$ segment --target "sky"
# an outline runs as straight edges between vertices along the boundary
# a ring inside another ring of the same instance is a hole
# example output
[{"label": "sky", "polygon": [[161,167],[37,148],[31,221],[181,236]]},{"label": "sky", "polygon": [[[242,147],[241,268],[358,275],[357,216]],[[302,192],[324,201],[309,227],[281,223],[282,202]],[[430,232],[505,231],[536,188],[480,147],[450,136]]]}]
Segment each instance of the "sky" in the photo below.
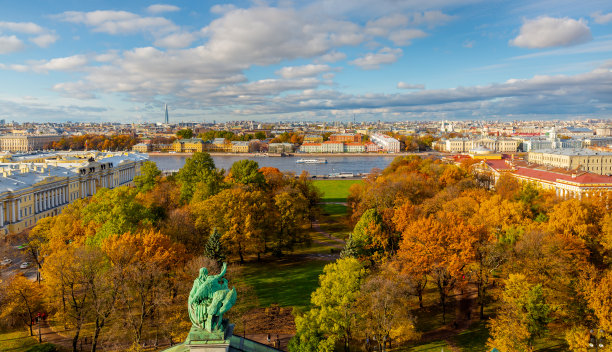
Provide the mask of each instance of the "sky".
[{"label": "sky", "polygon": [[171,122],[245,120],[274,121],[379,121],[487,119],[506,120],[612,118],[612,1],[518,0],[384,0],[242,1],[222,2],[195,0],[157,3],[142,1],[27,0],[3,3],[0,19],[0,119],[21,122],[107,121],[112,122],[163,122],[163,104],[169,105]]}]

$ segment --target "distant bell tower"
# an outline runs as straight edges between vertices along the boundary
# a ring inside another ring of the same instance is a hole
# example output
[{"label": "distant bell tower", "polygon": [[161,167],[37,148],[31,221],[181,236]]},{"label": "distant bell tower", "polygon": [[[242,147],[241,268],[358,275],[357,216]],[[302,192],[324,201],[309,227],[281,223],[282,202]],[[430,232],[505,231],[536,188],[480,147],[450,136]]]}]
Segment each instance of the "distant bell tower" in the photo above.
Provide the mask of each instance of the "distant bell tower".
[{"label": "distant bell tower", "polygon": [[169,121],[168,108],[167,104],[164,104],[165,115],[164,122],[165,124],[169,124]]}]

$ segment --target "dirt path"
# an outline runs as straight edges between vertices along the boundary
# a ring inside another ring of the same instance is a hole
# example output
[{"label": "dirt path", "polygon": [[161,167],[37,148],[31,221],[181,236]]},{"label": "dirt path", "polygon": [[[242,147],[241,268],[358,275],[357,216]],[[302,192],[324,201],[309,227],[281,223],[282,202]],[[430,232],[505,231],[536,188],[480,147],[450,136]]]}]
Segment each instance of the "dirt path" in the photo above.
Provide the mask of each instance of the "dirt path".
[{"label": "dirt path", "polygon": [[[72,350],[72,339],[61,335],[57,331],[53,330],[47,321],[42,321],[40,326],[41,334],[43,343],[47,343],[46,342],[61,346],[68,350]],[[35,332],[38,333],[38,327],[35,327]]]},{"label": "dirt path", "polygon": [[342,239],[338,238],[327,232],[321,229],[319,222],[317,220],[313,222],[313,229],[324,236],[336,243],[336,244],[314,240],[313,238],[313,242],[314,242],[330,246],[336,248],[343,249],[345,246],[345,241]]}]

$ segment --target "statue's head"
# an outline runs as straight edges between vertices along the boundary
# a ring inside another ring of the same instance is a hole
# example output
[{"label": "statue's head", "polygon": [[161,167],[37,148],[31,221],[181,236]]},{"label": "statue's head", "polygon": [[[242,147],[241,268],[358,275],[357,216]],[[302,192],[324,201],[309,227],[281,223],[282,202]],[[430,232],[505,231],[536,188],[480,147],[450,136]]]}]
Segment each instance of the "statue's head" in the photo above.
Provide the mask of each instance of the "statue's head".
[{"label": "statue's head", "polygon": [[207,268],[203,267],[202,267],[199,272],[199,277],[202,278],[206,278],[208,276],[208,272]]}]

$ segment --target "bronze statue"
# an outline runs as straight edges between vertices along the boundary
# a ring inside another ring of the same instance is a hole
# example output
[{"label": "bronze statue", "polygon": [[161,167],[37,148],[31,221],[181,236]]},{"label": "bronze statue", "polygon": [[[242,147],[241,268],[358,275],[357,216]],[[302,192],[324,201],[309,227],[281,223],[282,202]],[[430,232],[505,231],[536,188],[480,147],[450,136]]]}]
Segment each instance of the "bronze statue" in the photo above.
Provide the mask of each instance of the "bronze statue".
[{"label": "bronze statue", "polygon": [[188,301],[188,310],[190,319],[194,327],[206,330],[210,332],[217,331],[223,331],[225,328],[222,322],[223,314],[233,306],[236,301],[237,295],[235,289],[229,290],[228,286],[228,282],[224,277],[228,265],[224,262],[221,271],[218,275],[208,275],[208,270],[201,267],[199,276],[194,281],[193,287],[190,293]]}]

